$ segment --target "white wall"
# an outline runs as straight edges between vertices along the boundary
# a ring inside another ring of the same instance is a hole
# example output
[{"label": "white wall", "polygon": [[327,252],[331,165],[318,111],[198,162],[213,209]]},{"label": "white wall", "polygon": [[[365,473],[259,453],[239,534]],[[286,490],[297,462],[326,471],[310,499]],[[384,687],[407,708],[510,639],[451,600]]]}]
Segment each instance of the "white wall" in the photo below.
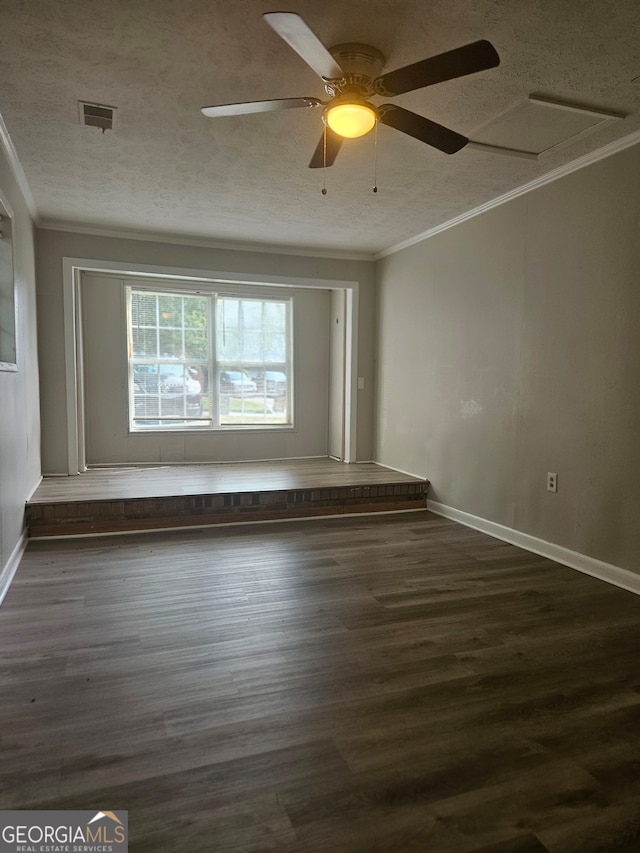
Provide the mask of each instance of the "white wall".
[{"label": "white wall", "polygon": [[359,285],[357,371],[367,379],[365,390],[358,392],[356,417],[357,429],[356,458],[363,461],[371,458],[373,446],[373,399],[375,290],[373,262],[242,251],[79,234],[69,232],[37,229],[38,311],[47,321],[41,323],[38,331],[41,359],[42,457],[45,474],[67,473],[68,468],[67,419],[64,352],[63,257],[81,258],[209,272],[213,270],[235,275],[278,276],[290,278],[320,279],[326,281],[357,281]]},{"label": "white wall", "polygon": [[[379,361],[376,456],[380,462],[429,478],[434,501],[634,572],[640,572],[640,239],[640,147],[635,146],[379,261]],[[558,472],[558,494],[546,491],[546,472]]]},{"label": "white wall", "polygon": [[0,147],[0,187],[13,212],[14,266],[17,308],[17,372],[0,372],[0,599],[3,591],[3,571],[6,575],[14,565],[23,535],[25,502],[40,480],[40,435],[36,330],[36,305],[33,225],[26,204],[4,153]]}]

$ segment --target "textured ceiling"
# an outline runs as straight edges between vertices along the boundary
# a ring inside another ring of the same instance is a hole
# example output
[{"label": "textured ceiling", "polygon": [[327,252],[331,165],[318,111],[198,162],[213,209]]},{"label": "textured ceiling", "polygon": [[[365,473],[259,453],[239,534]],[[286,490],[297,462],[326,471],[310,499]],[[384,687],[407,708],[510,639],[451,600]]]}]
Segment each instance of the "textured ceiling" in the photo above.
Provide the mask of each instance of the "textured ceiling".
[{"label": "textured ceiling", "polygon": [[[0,111],[30,186],[41,223],[158,233],[224,242],[236,241],[368,253],[379,252],[456,217],[640,127],[640,3],[635,0],[359,0],[349,2],[293,0],[281,6],[260,0],[0,0]],[[304,96],[324,97],[322,82],[262,20],[262,12],[284,9],[301,14],[326,46],[348,41],[369,42],[385,54],[387,71],[478,39],[489,38],[502,58],[498,68],[400,96],[395,102],[467,135],[533,94],[626,113],[627,118],[537,161],[466,149],[450,157],[385,126],[379,129],[377,160],[378,193],[373,195],[374,167],[373,135],[345,143],[334,166],[326,174],[328,194],[321,196],[323,172],[306,167],[323,128],[320,110],[296,110],[205,120],[200,106],[237,101]],[[78,100],[117,106],[114,129],[105,133],[79,125]]]}]

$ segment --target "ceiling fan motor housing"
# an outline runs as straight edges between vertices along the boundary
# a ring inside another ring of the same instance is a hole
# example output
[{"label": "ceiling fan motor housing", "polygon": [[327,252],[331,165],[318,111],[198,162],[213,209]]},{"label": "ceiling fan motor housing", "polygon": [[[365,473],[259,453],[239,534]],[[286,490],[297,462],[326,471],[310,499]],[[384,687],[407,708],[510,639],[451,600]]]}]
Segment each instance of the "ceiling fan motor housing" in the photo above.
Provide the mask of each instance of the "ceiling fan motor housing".
[{"label": "ceiling fan motor housing", "polygon": [[359,43],[344,43],[333,47],[328,50],[345,73],[343,80],[334,80],[326,81],[326,89],[329,95],[335,95],[352,93],[357,94],[364,98],[374,95],[373,80],[379,76],[385,63],[385,58],[382,53],[372,46]]}]

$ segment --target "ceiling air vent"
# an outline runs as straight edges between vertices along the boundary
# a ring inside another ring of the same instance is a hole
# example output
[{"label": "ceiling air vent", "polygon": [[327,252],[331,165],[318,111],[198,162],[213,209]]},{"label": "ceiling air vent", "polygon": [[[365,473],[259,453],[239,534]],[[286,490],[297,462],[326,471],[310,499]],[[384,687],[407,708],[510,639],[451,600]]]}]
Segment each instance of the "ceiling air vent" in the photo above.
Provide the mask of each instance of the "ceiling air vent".
[{"label": "ceiling air vent", "polygon": [[82,125],[101,129],[103,133],[113,128],[114,107],[103,105],[83,102],[79,102],[80,116],[80,121]]}]

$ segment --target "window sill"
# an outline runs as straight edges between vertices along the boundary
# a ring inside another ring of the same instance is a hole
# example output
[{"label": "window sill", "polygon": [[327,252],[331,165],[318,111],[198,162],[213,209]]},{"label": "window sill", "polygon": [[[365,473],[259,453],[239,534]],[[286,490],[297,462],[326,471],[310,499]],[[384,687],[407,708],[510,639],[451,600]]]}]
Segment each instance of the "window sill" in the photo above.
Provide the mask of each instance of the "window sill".
[{"label": "window sill", "polygon": [[177,427],[173,428],[152,426],[141,428],[128,428],[128,435],[132,436],[153,435],[172,435],[179,434],[184,436],[198,434],[205,434],[236,433],[241,434],[247,432],[254,433],[295,432],[295,426],[291,424],[281,424],[275,425],[253,424],[241,425],[234,424],[219,426]]}]

